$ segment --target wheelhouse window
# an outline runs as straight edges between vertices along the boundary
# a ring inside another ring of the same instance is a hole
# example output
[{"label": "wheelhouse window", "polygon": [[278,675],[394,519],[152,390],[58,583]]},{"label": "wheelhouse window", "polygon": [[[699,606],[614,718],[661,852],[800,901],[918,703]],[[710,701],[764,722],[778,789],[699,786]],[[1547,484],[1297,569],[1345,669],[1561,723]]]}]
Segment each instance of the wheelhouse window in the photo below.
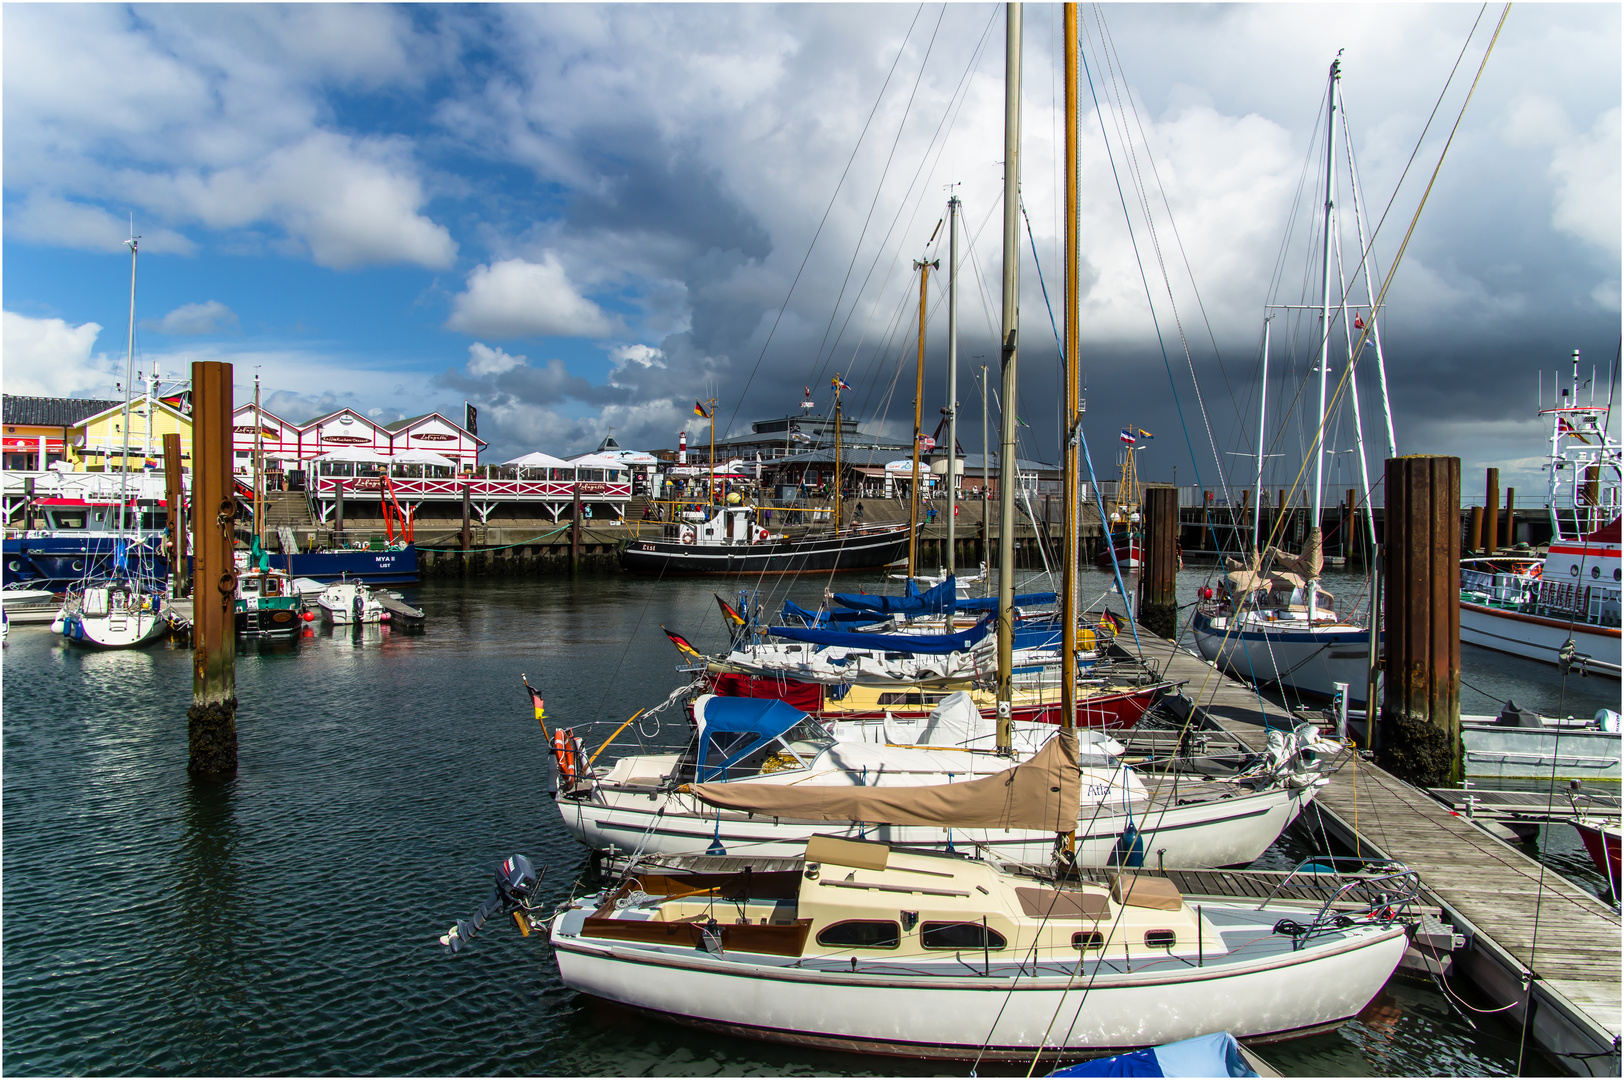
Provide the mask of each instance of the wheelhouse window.
[{"label": "wheelhouse window", "polygon": [[985,949],[999,950],[1005,948],[1007,940],[997,931],[985,927],[979,922],[924,922],[921,932],[921,943],[925,949],[952,949],[956,950]]},{"label": "wheelhouse window", "polygon": [[817,936],[818,944],[826,947],[876,949],[897,949],[900,945],[900,925],[894,921],[868,920],[849,920],[830,925],[819,932]]}]

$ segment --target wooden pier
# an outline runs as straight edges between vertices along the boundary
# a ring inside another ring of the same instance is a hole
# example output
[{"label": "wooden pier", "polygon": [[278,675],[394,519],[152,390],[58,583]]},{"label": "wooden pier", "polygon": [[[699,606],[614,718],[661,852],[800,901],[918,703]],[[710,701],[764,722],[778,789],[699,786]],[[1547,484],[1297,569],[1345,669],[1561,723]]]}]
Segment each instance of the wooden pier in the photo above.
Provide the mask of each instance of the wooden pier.
[{"label": "wooden pier", "polygon": [[[1321,824],[1356,853],[1400,861],[1419,873],[1428,903],[1435,902],[1466,943],[1454,955],[1456,972],[1473,980],[1493,1006],[1509,1006],[1504,1015],[1527,1026],[1530,1041],[1580,1075],[1620,1075],[1621,915],[1596,897],[1493,835],[1425,790],[1415,788],[1360,757],[1338,771],[1314,801]],[[1138,646],[1167,679],[1183,680],[1200,720],[1219,726],[1259,750],[1265,746],[1267,727],[1325,721],[1318,717],[1297,718],[1274,701],[1220,672],[1199,656],[1140,628]],[[1131,653],[1137,651],[1130,635],[1121,636],[1116,646]]]}]

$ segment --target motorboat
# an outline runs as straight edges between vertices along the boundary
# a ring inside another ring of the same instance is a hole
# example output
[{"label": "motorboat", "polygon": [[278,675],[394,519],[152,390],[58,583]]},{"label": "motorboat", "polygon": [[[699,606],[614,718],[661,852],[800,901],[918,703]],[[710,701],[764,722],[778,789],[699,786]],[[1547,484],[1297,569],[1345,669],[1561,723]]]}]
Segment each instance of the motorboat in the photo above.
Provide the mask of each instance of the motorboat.
[{"label": "motorboat", "polygon": [[1593,718],[1546,718],[1508,701],[1498,715],[1461,715],[1460,722],[1465,776],[1502,779],[1534,779],[1548,781],[1599,779],[1617,782],[1621,779],[1619,713],[1614,710],[1601,709]]},{"label": "motorboat", "polygon": [[1605,877],[1614,896],[1619,896],[1621,877],[1621,834],[1621,829],[1617,820],[1578,818],[1573,823],[1588,854],[1599,872]]},{"label": "motorboat", "polygon": [[331,626],[342,626],[387,621],[388,615],[384,606],[365,583],[347,579],[329,584],[316,597],[315,604],[321,610],[324,621]]},{"label": "motorboat", "polygon": [[1035,1056],[1144,1047],[1222,1030],[1250,1039],[1278,1039],[1324,1031],[1359,1013],[1390,978],[1409,945],[1405,917],[1420,891],[1415,874],[1399,866],[1331,892],[1321,904],[1264,900],[1190,903],[1168,879],[1123,871],[1099,885],[1017,873],[979,859],[814,835],[786,870],[685,876],[658,867],[633,873],[613,888],[568,902],[545,924],[566,987],[669,1020],[748,1037],[803,1046],[930,1058],[1033,1061]]},{"label": "motorboat", "polygon": [[16,625],[39,623],[47,624],[53,621],[62,607],[63,597],[61,592],[47,589],[13,588],[0,589],[0,609],[4,610],[8,623]]},{"label": "motorboat", "polygon": [[[1020,861],[1043,861],[1055,846],[1051,833],[930,827],[879,817],[830,818],[823,812],[852,791],[973,783],[1008,769],[1013,758],[984,749],[984,720],[967,694],[960,694],[925,725],[896,722],[881,729],[904,743],[876,742],[848,724],[841,737],[817,719],[778,700],[706,696],[693,703],[694,731],[687,748],[678,754],[630,754],[597,773],[576,754],[554,754],[555,803],[569,832],[594,851],[682,853],[709,850],[788,858],[814,833],[879,839],[910,849],[977,850]],[[1271,733],[1275,750],[1232,779],[1170,773],[1145,780],[1089,740],[1092,749],[1072,819],[1077,862],[1090,867],[1125,861],[1182,867],[1244,865],[1256,859],[1301,812],[1328,779],[1321,769],[1341,748],[1321,743],[1314,728]],[[1021,725],[1026,743],[1012,752],[1036,760],[1063,735],[1077,761],[1078,734],[1045,725]],[[713,793],[700,799],[694,784]]]}]

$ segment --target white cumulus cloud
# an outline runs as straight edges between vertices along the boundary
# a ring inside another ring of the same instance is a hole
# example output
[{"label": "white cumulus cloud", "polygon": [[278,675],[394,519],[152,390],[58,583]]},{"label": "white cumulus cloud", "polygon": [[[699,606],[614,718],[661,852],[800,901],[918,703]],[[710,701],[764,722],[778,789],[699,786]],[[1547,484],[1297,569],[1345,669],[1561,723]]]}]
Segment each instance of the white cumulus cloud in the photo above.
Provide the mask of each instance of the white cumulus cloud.
[{"label": "white cumulus cloud", "polygon": [[646,368],[665,368],[664,355],[661,349],[642,344],[614,347],[610,352],[611,359],[619,366],[634,364]]},{"label": "white cumulus cloud", "polygon": [[499,374],[510,370],[526,362],[526,356],[509,354],[500,348],[494,348],[475,341],[469,347],[469,361],[467,367],[469,374],[478,377]]},{"label": "white cumulus cloud", "polygon": [[498,338],[537,336],[594,337],[610,332],[610,321],[599,307],[577,291],[555,254],[548,252],[539,263],[516,258],[477,266],[467,278],[467,290],[454,298],[452,313],[445,325],[448,329]]},{"label": "white cumulus cloud", "polygon": [[6,393],[31,396],[83,396],[89,393],[109,393],[118,377],[115,363],[104,356],[92,356],[91,350],[102,327],[93,321],[72,327],[59,318],[38,319],[7,311],[3,315],[3,346],[4,368],[0,373]]},{"label": "white cumulus cloud", "polygon": [[1581,134],[1557,148],[1553,155],[1550,171],[1556,183],[1552,221],[1554,226],[1616,257],[1620,251],[1620,210],[1621,188],[1620,153],[1620,108],[1614,107],[1601,115],[1588,133]]},{"label": "white cumulus cloud", "polygon": [[205,302],[185,304],[169,312],[157,324],[158,332],[174,335],[201,335],[215,333],[238,326],[237,315],[226,305],[213,299]]}]

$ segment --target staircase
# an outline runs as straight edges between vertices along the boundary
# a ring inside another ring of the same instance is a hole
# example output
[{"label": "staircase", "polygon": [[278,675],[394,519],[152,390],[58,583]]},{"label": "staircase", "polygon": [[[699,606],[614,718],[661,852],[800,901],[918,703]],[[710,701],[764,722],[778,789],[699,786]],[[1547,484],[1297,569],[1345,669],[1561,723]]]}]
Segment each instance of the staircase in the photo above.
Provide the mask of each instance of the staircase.
[{"label": "staircase", "polygon": [[305,494],[301,492],[267,492],[264,497],[265,501],[264,510],[265,515],[264,528],[268,530],[280,530],[282,526],[297,527],[308,527],[313,525],[313,520]]}]

